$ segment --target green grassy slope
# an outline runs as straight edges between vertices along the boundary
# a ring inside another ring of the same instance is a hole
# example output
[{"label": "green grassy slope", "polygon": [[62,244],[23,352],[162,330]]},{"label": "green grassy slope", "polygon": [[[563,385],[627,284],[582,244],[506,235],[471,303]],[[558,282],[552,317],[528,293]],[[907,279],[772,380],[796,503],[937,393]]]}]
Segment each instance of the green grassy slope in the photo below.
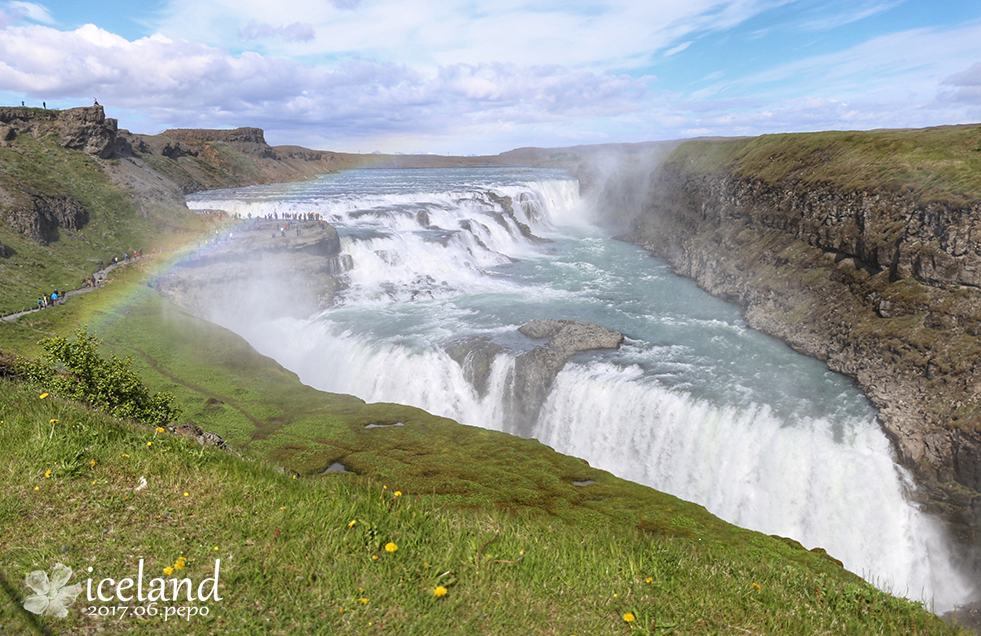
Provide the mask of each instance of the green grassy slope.
[{"label": "green grassy slope", "polygon": [[45,246],[16,231],[7,224],[0,222],[0,242],[5,246],[8,256],[0,259],[0,315],[34,306],[39,296],[55,289],[74,289],[80,286],[82,279],[92,274],[100,262],[108,264],[112,258],[137,249],[150,250],[176,235],[200,230],[200,220],[186,210],[167,210],[166,214],[143,217],[129,193],[111,182],[102,170],[99,161],[81,152],[64,149],[50,136],[37,139],[21,134],[7,147],[0,147],[0,187],[14,200],[7,205],[31,209],[28,193],[47,198],[68,198],[88,211],[89,221],[78,231],[59,228],[56,239]]}]

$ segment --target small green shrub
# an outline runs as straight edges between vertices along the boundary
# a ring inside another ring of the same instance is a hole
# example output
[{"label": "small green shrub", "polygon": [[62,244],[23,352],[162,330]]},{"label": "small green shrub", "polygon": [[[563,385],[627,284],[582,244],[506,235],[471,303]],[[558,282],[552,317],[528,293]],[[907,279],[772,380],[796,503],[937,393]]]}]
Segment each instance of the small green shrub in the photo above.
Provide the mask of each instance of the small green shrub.
[{"label": "small green shrub", "polygon": [[75,331],[75,340],[70,341],[60,336],[44,339],[40,343],[45,352],[39,361],[25,363],[24,373],[29,380],[54,394],[83,403],[114,416],[130,418],[150,425],[159,426],[175,420],[181,415],[182,407],[174,403],[175,397],[167,392],[152,392],[143,382],[139,375],[130,369],[131,357],[120,359],[111,354],[108,359],[101,357],[97,349],[101,341],[84,328]]}]

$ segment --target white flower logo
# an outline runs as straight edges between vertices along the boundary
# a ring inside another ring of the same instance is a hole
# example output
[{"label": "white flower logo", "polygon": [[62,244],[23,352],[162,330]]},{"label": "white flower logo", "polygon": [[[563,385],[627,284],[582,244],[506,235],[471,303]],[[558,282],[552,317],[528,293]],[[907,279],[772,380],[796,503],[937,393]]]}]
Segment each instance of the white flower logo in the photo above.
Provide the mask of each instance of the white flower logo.
[{"label": "white flower logo", "polygon": [[47,574],[41,570],[34,571],[28,574],[25,580],[27,584],[36,594],[27,597],[23,604],[25,609],[36,614],[45,614],[63,618],[67,616],[67,607],[71,605],[82,590],[82,586],[78,584],[70,586],[66,585],[72,574],[72,569],[60,563],[56,563],[52,570],[50,581]]}]

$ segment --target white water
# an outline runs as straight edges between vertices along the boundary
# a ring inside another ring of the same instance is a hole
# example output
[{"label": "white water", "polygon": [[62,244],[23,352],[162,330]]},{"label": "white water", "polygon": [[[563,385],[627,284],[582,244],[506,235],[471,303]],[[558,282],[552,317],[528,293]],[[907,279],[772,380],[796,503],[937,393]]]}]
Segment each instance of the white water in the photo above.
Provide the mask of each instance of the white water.
[{"label": "white water", "polygon": [[[306,322],[285,318],[260,325],[245,311],[208,316],[245,336],[258,349],[298,373],[304,382],[325,390],[355,394],[367,400],[406,403],[474,425],[505,431],[510,369],[516,355],[537,345],[515,331],[517,326],[536,317],[585,320],[623,331],[629,339],[620,351],[580,355],[559,374],[533,428],[535,437],[561,452],[585,458],[594,466],[695,502],[736,525],[796,539],[809,548],[819,546],[885,590],[922,600],[939,611],[970,599],[971,585],[950,560],[939,524],[908,503],[903,491],[914,487],[905,471],[897,466],[872,408],[848,380],[745,326],[736,308],[710,297],[634,247],[608,239],[587,223],[593,211],[581,204],[577,183],[550,171],[461,170],[361,171],[325,178],[315,183],[204,193],[188,204],[248,215],[318,212],[340,229],[343,250],[353,258],[349,288],[339,295],[339,306]],[[442,347],[449,341],[469,334],[487,336],[511,350],[495,359],[486,397],[480,397]],[[555,241],[541,246],[527,239],[488,192],[512,197],[516,219]]]}]

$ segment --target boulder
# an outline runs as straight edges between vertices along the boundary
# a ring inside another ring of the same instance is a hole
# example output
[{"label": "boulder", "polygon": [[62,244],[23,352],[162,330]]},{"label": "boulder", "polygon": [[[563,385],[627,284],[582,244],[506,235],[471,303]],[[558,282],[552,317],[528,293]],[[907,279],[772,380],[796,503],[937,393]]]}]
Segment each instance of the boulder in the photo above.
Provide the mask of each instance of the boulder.
[{"label": "boulder", "polygon": [[545,400],[558,373],[574,355],[585,351],[619,348],[624,338],[620,332],[590,323],[568,320],[536,319],[518,328],[520,332],[533,339],[549,339],[546,343],[518,356],[515,360],[513,374],[513,394],[510,417],[510,432],[524,436],[530,436],[539,411]]}]

